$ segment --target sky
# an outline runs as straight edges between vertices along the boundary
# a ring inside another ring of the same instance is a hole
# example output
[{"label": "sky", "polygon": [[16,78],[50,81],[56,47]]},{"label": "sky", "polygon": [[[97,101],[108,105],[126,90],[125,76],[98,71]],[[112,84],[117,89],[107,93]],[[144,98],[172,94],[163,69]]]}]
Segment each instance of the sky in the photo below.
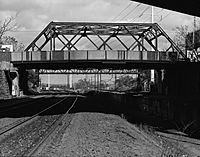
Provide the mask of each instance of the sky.
[{"label": "sky", "polygon": [[[18,15],[16,19],[19,29],[13,32],[8,33],[15,37],[26,46],[30,43],[49,22],[54,21],[82,21],[89,22],[93,21],[98,22],[151,22],[151,8],[149,5],[141,4],[137,2],[126,0],[63,0],[4,0],[0,0],[0,21],[10,16],[14,16],[17,12]],[[174,33],[174,27],[182,25],[186,25],[193,26],[193,16],[188,15],[156,7],[154,7],[154,22],[159,23],[162,28],[172,37]]]},{"label": "sky", "polygon": [[[69,21],[100,22],[152,22],[151,13],[151,6],[128,0],[0,0],[0,21],[5,19],[10,16],[15,16],[17,13],[16,22],[19,26],[18,30],[10,32],[6,35],[14,36],[17,40],[25,45],[25,47],[40,33],[49,22],[54,21]],[[175,27],[182,25],[188,25],[192,31],[193,21],[193,16],[188,15],[164,9],[156,7],[154,7],[154,22],[158,23],[168,34],[172,39],[175,32]],[[197,18],[198,23],[199,18]]]}]

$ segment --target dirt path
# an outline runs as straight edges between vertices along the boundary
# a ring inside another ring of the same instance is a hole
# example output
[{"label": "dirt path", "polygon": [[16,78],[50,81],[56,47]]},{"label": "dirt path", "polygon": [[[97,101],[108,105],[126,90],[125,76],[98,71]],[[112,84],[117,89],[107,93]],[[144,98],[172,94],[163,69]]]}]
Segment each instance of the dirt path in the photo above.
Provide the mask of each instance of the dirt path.
[{"label": "dirt path", "polygon": [[114,115],[103,114],[97,113],[78,113],[71,122],[71,125],[67,128],[60,145],[59,150],[59,156],[66,157],[74,157],[81,156],[90,157],[94,156],[94,157],[98,156],[100,157],[104,156],[108,157],[110,156],[115,157],[128,156],[126,157],[138,156],[145,157],[149,156],[156,157],[160,157],[162,153],[162,150],[159,143],[149,136],[143,132],[142,134],[137,128],[119,117]]}]

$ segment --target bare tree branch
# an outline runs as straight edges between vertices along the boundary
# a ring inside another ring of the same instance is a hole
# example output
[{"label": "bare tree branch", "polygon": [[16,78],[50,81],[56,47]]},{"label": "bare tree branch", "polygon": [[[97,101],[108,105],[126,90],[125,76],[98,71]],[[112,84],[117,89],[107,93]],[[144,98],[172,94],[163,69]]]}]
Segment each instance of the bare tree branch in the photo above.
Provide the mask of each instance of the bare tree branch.
[{"label": "bare tree branch", "polygon": [[15,16],[11,16],[1,21],[0,22],[0,40],[1,42],[2,38],[7,32],[12,31],[17,29],[18,27],[15,21],[16,17],[17,19],[18,14],[17,12]]}]

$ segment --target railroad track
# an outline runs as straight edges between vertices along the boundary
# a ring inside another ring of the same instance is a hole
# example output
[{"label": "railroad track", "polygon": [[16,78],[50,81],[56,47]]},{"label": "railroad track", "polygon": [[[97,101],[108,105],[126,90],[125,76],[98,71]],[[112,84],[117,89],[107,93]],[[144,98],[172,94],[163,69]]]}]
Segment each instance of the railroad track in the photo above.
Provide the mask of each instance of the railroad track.
[{"label": "railroad track", "polygon": [[62,121],[63,121],[67,120],[65,119],[68,118],[68,114],[73,107],[76,103],[78,99],[77,95],[76,97],[72,104],[65,114],[58,119],[55,124],[52,124],[52,126],[50,130],[42,140],[27,154],[25,155],[28,156],[35,156],[39,154],[41,150],[40,148],[41,148],[45,141],[48,141],[56,130],[57,132],[58,130],[57,131],[58,127],[60,131],[63,127],[67,127],[64,125],[62,125]]},{"label": "railroad track", "polygon": [[28,105],[32,104],[37,103],[45,98],[43,97],[41,97],[33,101],[33,99],[30,99],[16,103],[12,103],[7,105],[1,105],[0,108],[0,114],[2,114],[9,111],[16,109],[21,108]]},{"label": "railroad track", "polygon": [[[48,110],[57,105],[58,104],[59,104],[64,101],[64,100],[68,97],[64,98],[56,103],[55,103],[47,108],[46,108],[43,110],[24,120],[19,120],[13,123],[8,126],[5,126],[6,128],[7,129],[3,128],[0,130],[0,135],[4,135],[2,134],[6,133],[11,130],[25,123],[26,123],[26,122],[31,120],[42,113],[43,113]],[[14,110],[12,109],[20,108],[25,105],[27,105],[27,104],[24,104],[19,106],[15,105],[15,107],[10,108],[6,110],[1,111],[0,113],[7,111]],[[33,101],[30,103],[28,105],[32,105],[33,103],[37,103],[39,102],[38,101],[42,100],[42,98],[38,100],[37,101],[37,102],[34,101]]]},{"label": "railroad track", "polygon": [[[18,155],[32,156],[36,153],[38,149],[42,144],[60,125],[64,119],[66,119],[69,112],[72,109],[76,102],[78,98],[77,94],[75,98],[75,99],[65,114],[53,116],[53,118],[51,118],[50,122],[48,122],[48,127],[46,127],[46,130],[41,139],[40,136],[37,141],[34,143],[35,144],[26,149],[24,147],[22,152],[21,150],[21,154],[18,153],[20,153],[18,150],[17,154],[7,154],[7,156],[10,155]],[[0,136],[2,136],[5,134],[7,134],[14,129],[18,128],[22,125],[27,123],[32,120],[31,124],[32,123],[34,123],[36,121],[45,121],[46,119],[42,116],[41,115],[41,120],[37,117],[40,115],[45,112],[52,109],[58,105],[64,103],[68,98],[69,97],[65,97],[63,98],[55,103],[54,103],[41,111],[28,118],[24,120],[20,120],[11,124],[5,128],[0,130]],[[1,151],[1,145],[6,145],[6,141],[0,141],[0,149]],[[10,137],[11,142],[12,140],[13,139],[11,138],[16,139],[18,138],[14,136],[14,135]],[[0,156],[5,154],[6,154],[6,150],[2,153],[0,150],[0,152]],[[31,134],[31,130],[30,130],[26,132],[28,133],[26,134]],[[9,140],[8,140],[7,144],[9,144]],[[19,139],[21,138],[19,137],[18,137]],[[42,126],[37,126],[40,127]],[[30,138],[29,141],[31,140]],[[46,120],[48,121],[50,120]],[[22,134],[21,136],[23,136]]]}]

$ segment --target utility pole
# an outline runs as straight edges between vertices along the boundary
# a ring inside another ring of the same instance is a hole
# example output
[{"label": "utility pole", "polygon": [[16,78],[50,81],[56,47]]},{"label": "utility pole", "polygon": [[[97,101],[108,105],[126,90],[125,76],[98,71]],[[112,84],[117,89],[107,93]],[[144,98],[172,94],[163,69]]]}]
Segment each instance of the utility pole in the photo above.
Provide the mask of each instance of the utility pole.
[{"label": "utility pole", "polygon": [[[155,73],[154,69],[151,69],[151,73],[150,78],[151,76],[151,82],[153,82],[154,84],[155,80]],[[152,6],[151,9],[151,22],[153,25],[154,21],[154,6]],[[153,47],[152,50],[153,52]]]},{"label": "utility pole", "polygon": [[196,25],[196,17],[194,15],[194,19],[193,30],[193,50],[195,47],[195,37]]},{"label": "utility pole", "polygon": [[152,6],[151,9],[151,22],[154,23],[154,6]]},{"label": "utility pole", "polygon": [[193,39],[192,43],[193,47],[192,45],[193,49],[193,53],[195,54],[197,61],[198,59],[198,55],[196,51],[195,50],[195,38],[196,24],[196,17],[194,16],[193,30]]}]

